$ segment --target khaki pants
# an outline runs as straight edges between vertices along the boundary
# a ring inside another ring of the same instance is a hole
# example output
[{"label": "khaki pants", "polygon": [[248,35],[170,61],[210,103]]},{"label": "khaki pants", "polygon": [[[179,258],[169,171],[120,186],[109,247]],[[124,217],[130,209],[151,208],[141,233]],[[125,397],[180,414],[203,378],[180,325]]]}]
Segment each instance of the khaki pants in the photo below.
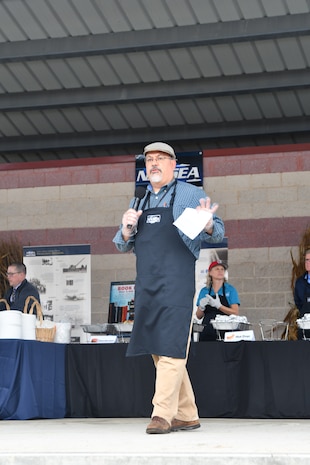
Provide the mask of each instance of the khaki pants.
[{"label": "khaki pants", "polygon": [[198,412],[195,401],[195,397],[193,391],[186,367],[190,339],[190,335],[189,338],[186,359],[179,359],[163,356],[152,355],[156,370],[155,393],[153,397],[153,409],[152,416],[158,416],[164,418],[171,424],[172,419],[176,418],[183,421],[192,421],[198,419]]}]

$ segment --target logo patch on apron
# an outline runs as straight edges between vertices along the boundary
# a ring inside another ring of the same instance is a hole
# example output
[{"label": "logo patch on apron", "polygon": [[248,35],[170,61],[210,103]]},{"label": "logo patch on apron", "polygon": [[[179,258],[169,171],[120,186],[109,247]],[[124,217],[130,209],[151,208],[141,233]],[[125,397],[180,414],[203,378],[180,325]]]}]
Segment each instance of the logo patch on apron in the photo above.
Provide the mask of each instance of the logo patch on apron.
[{"label": "logo patch on apron", "polygon": [[160,223],[161,219],[161,215],[159,214],[155,214],[157,215],[147,215],[146,222],[146,223],[151,224]]}]

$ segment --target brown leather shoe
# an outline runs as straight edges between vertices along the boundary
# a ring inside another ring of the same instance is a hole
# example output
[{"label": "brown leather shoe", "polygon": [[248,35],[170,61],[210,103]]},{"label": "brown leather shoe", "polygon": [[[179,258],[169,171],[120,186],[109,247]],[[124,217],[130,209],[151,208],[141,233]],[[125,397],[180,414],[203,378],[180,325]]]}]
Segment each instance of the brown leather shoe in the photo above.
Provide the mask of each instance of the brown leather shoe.
[{"label": "brown leather shoe", "polygon": [[153,416],[155,417],[152,417],[151,421],[147,427],[146,432],[146,433],[151,434],[163,434],[170,433],[171,429],[170,424],[163,418],[157,416]]},{"label": "brown leather shoe", "polygon": [[181,431],[179,430],[186,431],[193,430],[198,428],[201,426],[199,422],[199,420],[188,421],[184,421],[176,419],[173,419],[172,422],[171,427],[171,431],[175,432],[176,431]]}]

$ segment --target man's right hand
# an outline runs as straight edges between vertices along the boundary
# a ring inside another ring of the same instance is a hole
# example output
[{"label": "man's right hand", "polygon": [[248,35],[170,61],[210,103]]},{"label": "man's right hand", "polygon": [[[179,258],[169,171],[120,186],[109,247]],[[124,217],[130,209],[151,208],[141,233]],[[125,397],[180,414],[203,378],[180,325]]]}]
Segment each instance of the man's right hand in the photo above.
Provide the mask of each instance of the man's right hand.
[{"label": "man's right hand", "polygon": [[133,209],[128,209],[124,214],[122,218],[122,235],[125,241],[126,240],[127,240],[136,233],[138,220],[141,214],[142,214],[142,210],[138,211],[137,211]]}]

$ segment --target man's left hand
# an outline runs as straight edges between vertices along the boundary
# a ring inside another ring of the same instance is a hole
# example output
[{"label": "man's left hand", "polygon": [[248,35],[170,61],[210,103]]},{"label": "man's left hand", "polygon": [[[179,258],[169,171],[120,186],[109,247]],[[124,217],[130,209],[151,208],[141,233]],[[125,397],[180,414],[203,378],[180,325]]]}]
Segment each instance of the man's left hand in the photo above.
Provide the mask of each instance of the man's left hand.
[{"label": "man's left hand", "polygon": [[218,207],[218,206],[217,202],[211,205],[211,199],[208,197],[199,200],[200,204],[201,205],[196,207],[196,210],[204,210],[212,214],[212,216],[209,221],[206,225],[204,229],[208,234],[212,234],[213,230],[213,214],[217,211]]}]

